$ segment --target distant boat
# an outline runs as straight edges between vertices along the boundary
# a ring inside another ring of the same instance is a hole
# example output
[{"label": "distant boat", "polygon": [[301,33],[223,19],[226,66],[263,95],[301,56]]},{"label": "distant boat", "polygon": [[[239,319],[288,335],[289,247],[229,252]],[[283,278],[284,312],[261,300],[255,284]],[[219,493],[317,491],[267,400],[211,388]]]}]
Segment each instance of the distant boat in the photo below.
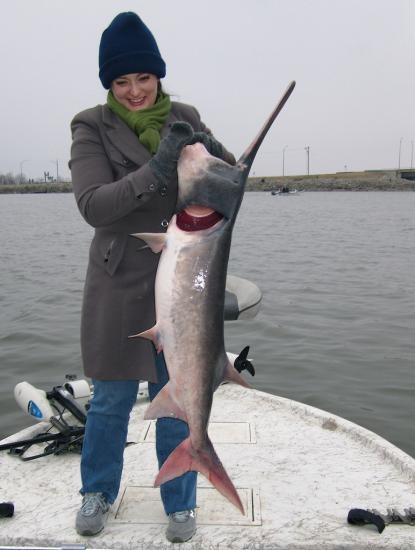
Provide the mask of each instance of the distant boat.
[{"label": "distant boat", "polygon": [[291,190],[287,188],[281,188],[283,189],[276,190],[272,190],[271,193],[273,195],[277,195],[286,196],[293,195],[301,193],[301,191],[299,191],[296,189]]}]

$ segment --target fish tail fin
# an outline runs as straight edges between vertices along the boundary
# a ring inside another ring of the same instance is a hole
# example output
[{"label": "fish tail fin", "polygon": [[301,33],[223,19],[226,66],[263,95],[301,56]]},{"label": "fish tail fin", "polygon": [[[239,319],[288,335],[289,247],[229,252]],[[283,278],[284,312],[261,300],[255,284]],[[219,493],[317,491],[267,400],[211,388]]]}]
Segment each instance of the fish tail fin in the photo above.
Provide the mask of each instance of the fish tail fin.
[{"label": "fish tail fin", "polygon": [[164,483],[173,479],[189,471],[197,471],[203,474],[212,484],[215,488],[244,514],[244,508],[237,492],[231,480],[217,455],[213,446],[208,437],[205,444],[199,451],[193,448],[190,438],[187,438],[172,452],[162,466],[155,480],[155,486],[159,486]]},{"label": "fish tail fin", "polygon": [[247,388],[251,388],[252,387],[241,375],[230,361],[228,361],[228,363],[225,369],[223,380],[224,381],[226,381],[238,384]]}]

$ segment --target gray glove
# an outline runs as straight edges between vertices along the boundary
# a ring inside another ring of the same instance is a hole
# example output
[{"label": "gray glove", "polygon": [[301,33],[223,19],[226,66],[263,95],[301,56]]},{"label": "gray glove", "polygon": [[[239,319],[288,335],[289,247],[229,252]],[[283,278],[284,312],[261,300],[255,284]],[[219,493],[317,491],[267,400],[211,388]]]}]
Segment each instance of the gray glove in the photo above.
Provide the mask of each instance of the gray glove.
[{"label": "gray glove", "polygon": [[167,186],[169,182],[177,179],[177,162],[182,150],[184,146],[188,144],[193,136],[193,129],[187,122],[175,122],[172,126],[168,135],[162,139],[155,155],[149,162],[150,167],[159,181],[161,185]]},{"label": "gray glove", "polygon": [[203,144],[210,154],[218,158],[223,159],[224,151],[223,146],[211,135],[204,132],[195,132],[189,143],[190,144],[194,143],[199,142]]}]

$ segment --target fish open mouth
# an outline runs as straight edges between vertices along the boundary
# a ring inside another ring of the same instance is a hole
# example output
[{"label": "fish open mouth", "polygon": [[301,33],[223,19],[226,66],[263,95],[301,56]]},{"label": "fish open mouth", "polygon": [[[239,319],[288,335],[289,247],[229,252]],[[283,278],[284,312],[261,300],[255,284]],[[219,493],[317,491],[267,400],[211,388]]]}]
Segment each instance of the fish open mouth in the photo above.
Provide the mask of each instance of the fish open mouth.
[{"label": "fish open mouth", "polygon": [[210,228],[223,218],[221,214],[211,208],[201,206],[193,205],[187,207],[176,215],[176,224],[178,228],[184,231],[197,231]]}]

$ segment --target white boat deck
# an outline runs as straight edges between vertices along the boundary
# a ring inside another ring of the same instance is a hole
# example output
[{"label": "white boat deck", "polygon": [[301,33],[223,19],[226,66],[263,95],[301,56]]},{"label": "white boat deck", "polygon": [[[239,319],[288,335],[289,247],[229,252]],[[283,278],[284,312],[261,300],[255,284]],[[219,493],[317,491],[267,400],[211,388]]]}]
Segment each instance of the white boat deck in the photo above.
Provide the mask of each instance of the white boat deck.
[{"label": "white boat deck", "polygon": [[[5,452],[0,453],[1,501],[12,501],[16,507],[14,517],[0,519],[0,545],[15,547],[60,547],[65,543],[83,544],[87,549],[144,550],[171,548],[193,550],[285,550],[374,549],[415,550],[415,526],[392,524],[379,534],[374,526],[357,527],[347,524],[347,515],[350,508],[375,508],[382,512],[392,507],[402,510],[415,505],[415,460],[378,436],[335,415],[283,398],[229,384],[221,386],[215,394],[211,420],[210,433],[218,453],[241,496],[246,512],[244,517],[200,476],[198,488],[198,530],[192,540],[182,545],[167,543],[164,534],[166,519],[159,498],[159,490],[152,487],[157,470],[154,443],[154,423],[142,420],[147,400],[141,398],[134,410],[130,425],[129,441],[137,443],[126,448],[122,487],[103,533],[93,538],[80,537],[75,533],[74,520],[80,501],[79,455],[50,456],[25,463]],[[33,427],[3,441],[4,442],[33,435]]]}]

